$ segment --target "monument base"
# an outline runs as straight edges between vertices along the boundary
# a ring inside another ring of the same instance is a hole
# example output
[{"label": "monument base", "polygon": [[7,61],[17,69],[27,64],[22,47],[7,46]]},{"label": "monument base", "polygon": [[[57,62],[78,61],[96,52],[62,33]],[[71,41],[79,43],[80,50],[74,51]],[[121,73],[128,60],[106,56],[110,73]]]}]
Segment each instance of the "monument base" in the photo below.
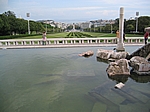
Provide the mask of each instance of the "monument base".
[{"label": "monument base", "polygon": [[125,51],[124,44],[125,43],[118,43],[117,46],[116,51],[118,52]]}]

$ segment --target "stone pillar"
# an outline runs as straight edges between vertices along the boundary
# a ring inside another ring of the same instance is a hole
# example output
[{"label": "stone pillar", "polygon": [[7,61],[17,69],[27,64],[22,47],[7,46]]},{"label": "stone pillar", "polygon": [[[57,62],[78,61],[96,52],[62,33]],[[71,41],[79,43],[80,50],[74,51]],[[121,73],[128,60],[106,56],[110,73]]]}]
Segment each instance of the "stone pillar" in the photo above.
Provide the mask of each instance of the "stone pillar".
[{"label": "stone pillar", "polygon": [[119,25],[119,43],[118,41],[116,50],[119,51],[125,51],[123,40],[124,26],[124,8],[122,7],[120,8],[120,12]]}]

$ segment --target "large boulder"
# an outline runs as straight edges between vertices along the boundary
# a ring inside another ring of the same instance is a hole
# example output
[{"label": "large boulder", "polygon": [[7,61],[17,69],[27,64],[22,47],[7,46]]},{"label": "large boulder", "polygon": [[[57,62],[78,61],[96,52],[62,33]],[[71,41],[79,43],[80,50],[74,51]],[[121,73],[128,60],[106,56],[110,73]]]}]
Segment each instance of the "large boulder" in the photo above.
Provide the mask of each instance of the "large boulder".
[{"label": "large boulder", "polygon": [[129,62],[130,65],[134,70],[135,71],[138,73],[139,72],[149,72],[150,70],[150,62],[149,62],[144,58],[139,56],[135,56],[131,58]]},{"label": "large boulder", "polygon": [[109,76],[118,75],[130,75],[130,73],[128,61],[127,59],[121,59],[119,60],[115,61],[117,62],[111,62],[106,70],[106,71]]}]

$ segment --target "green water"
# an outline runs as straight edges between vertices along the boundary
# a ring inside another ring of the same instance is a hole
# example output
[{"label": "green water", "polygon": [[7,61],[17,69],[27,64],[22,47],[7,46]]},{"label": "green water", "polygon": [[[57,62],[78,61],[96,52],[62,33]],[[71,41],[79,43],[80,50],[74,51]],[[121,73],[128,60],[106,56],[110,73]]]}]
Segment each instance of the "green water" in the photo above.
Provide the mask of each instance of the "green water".
[{"label": "green water", "polygon": [[[0,112],[150,112],[150,76],[140,76],[132,75],[132,77],[114,77],[109,78],[106,73],[107,63],[97,60],[96,56],[96,52],[99,47],[84,47],[80,48],[65,48],[57,49],[59,48],[36,49],[12,49],[0,50]],[[79,58],[78,54],[86,51],[89,50],[94,50],[94,55],[88,58],[80,57]],[[114,85],[120,81],[125,82],[125,86],[120,90],[114,89]],[[134,47],[126,47],[127,52],[132,52],[139,47],[136,46]],[[106,49],[112,49],[112,47],[100,47]]]}]

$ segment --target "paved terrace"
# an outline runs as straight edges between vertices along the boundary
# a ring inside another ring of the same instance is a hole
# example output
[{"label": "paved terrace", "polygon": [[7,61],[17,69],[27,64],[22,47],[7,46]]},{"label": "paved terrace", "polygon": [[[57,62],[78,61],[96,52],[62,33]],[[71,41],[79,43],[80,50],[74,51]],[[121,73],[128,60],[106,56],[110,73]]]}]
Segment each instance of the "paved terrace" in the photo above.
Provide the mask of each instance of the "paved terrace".
[{"label": "paved terrace", "polygon": [[[42,39],[17,39],[13,40],[15,39],[5,40],[0,40],[0,49],[11,49],[16,48],[14,49],[19,48],[55,48],[59,47],[57,48],[68,47],[79,47],[96,46],[116,46],[117,40],[115,37],[107,37],[103,38],[53,38],[47,39],[46,44],[47,45],[42,45]],[[124,41],[124,45],[126,46],[129,45],[144,45],[144,41],[143,37],[126,37],[126,41]]]}]

